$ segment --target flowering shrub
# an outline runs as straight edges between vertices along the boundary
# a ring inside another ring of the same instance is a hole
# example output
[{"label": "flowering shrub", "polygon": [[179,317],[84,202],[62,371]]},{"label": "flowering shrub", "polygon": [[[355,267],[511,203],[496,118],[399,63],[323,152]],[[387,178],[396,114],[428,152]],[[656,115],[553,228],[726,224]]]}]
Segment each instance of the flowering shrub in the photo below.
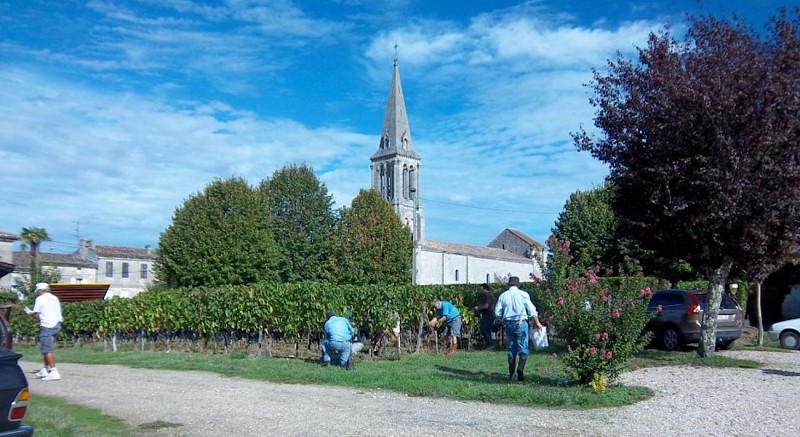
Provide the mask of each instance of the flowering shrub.
[{"label": "flowering shrub", "polygon": [[652,294],[649,284],[654,282],[643,277],[636,265],[629,266],[621,277],[608,277],[613,273],[610,268],[605,271],[606,277],[599,277],[599,267],[580,272],[572,271],[568,240],[562,242],[551,238],[548,242],[552,253],[547,281],[541,284],[537,294],[537,300],[545,319],[552,327],[554,337],[566,343],[567,351],[560,357],[569,372],[580,384],[591,384],[595,392],[601,392],[594,387],[605,387],[606,381],[614,381],[624,369],[626,360],[646,346],[650,339],[650,334],[643,334],[643,329],[650,317],[647,312],[647,306]]}]

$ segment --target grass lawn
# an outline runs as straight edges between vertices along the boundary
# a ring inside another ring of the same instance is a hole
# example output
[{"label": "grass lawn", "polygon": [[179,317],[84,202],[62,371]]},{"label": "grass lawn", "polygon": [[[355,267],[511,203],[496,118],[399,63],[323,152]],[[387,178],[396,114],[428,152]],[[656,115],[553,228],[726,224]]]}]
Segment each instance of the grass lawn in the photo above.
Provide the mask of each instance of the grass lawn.
[{"label": "grass lawn", "polygon": [[[107,352],[88,346],[56,349],[57,362],[70,362],[90,364],[116,364],[133,367],[157,369],[209,371],[225,375],[272,382],[344,386],[368,390],[384,389],[413,395],[528,406],[583,409],[629,405],[654,396],[649,388],[614,385],[603,395],[595,394],[588,388],[570,384],[561,362],[550,355],[552,351],[563,352],[557,348],[545,353],[532,353],[529,357],[524,384],[508,383],[506,353],[502,351],[460,351],[451,357],[429,354],[412,355],[404,354],[398,359],[357,359],[355,372],[334,367],[322,368],[315,359],[267,358],[258,359],[237,355],[216,355],[192,353],[140,352]],[[631,368],[670,365],[701,365],[723,367],[760,367],[758,362],[721,357],[701,359],[693,352],[666,352],[647,350],[630,362]],[[34,347],[21,345],[15,349],[29,359],[38,359],[38,352]]]},{"label": "grass lawn", "polygon": [[23,423],[33,426],[36,436],[80,437],[107,436],[133,436],[138,435],[135,429],[131,427],[121,420],[111,416],[105,415],[93,409],[69,403],[58,398],[43,396],[32,396]]}]

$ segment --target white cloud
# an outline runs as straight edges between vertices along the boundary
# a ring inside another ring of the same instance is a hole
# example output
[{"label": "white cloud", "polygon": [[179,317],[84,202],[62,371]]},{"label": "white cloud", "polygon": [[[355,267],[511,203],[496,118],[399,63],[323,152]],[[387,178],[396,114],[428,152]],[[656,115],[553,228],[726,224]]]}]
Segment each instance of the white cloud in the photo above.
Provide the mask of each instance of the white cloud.
[{"label": "white cloud", "polygon": [[[599,19],[592,26],[580,25],[574,17],[549,11],[537,1],[456,21],[414,17],[399,21],[391,7],[357,10],[351,23],[313,16],[289,1],[231,0],[214,4],[181,0],[148,0],[137,3],[93,0],[87,4],[96,16],[81,44],[44,48],[16,38],[0,41],[0,48],[10,59],[0,69],[0,155],[5,169],[0,179],[2,229],[12,231],[34,225],[67,235],[79,219],[82,233],[103,244],[155,244],[159,233],[170,223],[173,209],[216,177],[242,176],[255,184],[287,163],[306,162],[314,168],[341,207],[369,183],[369,156],[375,151],[382,113],[362,131],[347,125],[361,118],[349,110],[382,111],[391,72],[393,45],[397,43],[414,144],[422,159],[422,193],[430,238],[485,245],[506,226],[515,227],[543,241],[570,192],[599,184],[607,170],[601,163],[574,149],[569,134],[583,125],[590,129],[593,111],[583,84],[591,79],[591,67],[601,67],[616,50],[631,51],[658,24],[642,20],[613,25]],[[315,88],[313,97],[301,93],[313,76],[305,71],[319,67],[356,71],[352,64],[362,64],[366,81],[339,99],[325,95],[326,87]],[[261,96],[285,91],[288,97],[309,99],[308,112],[334,113],[337,120],[309,121],[304,115],[267,107],[282,101],[257,102]],[[346,47],[333,54],[313,51],[337,44]],[[322,54],[313,65],[300,64],[308,53]],[[353,41],[361,41],[362,56],[351,57]],[[339,7],[356,7],[360,1],[341,0]],[[474,206],[467,208],[438,203],[433,200]],[[282,117],[266,117],[260,111],[279,113]],[[249,96],[245,104],[232,96]],[[398,8],[414,8],[400,0]]]},{"label": "white cloud", "polygon": [[6,201],[0,204],[0,216],[4,217],[3,228],[13,230],[36,223],[55,233],[71,229],[70,221],[80,221],[86,235],[101,234],[105,236],[104,244],[115,244],[115,234],[120,236],[135,228],[136,239],[149,243],[169,224],[173,209],[217,177],[243,176],[255,185],[286,163],[307,162],[316,169],[324,168],[334,161],[342,162],[337,171],[321,176],[324,182],[354,181],[354,185],[340,187],[335,190],[337,204],[348,204],[360,181],[367,179],[366,163],[351,160],[371,154],[366,136],[336,127],[310,129],[292,120],[260,118],[248,112],[234,111],[224,102],[168,104],[133,95],[108,93],[16,69],[4,69],[0,76],[0,112],[10,115],[0,120],[0,154],[5,168],[0,181]]},{"label": "white cloud", "polygon": [[[572,22],[571,17],[546,13],[533,3],[483,15],[460,27],[452,22],[416,22],[378,34],[365,49],[365,56],[373,61],[375,70],[386,76],[386,47],[395,39],[401,48],[401,66],[407,105],[420,110],[409,114],[416,148],[423,158],[423,197],[431,200],[425,204],[428,233],[475,244],[486,244],[506,226],[517,227],[537,239],[544,240],[569,193],[600,184],[608,169],[586,153],[578,153],[569,135],[582,127],[591,128],[594,109],[588,103],[589,91],[583,85],[591,80],[591,67],[600,67],[619,50],[631,53],[635,44],[642,45],[651,29],[659,25],[645,21],[625,23],[615,28],[582,27]],[[439,114],[437,110],[443,100],[451,100],[451,113]],[[474,206],[466,208],[438,203],[433,200]]]}]

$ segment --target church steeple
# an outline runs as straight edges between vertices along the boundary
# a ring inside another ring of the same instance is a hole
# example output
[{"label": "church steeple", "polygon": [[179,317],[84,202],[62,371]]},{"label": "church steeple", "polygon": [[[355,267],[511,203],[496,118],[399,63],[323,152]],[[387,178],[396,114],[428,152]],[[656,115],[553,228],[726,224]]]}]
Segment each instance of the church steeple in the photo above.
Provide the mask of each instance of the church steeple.
[{"label": "church steeple", "polygon": [[420,198],[420,171],[421,157],[414,151],[399,72],[397,57],[395,53],[392,77],[384,117],[378,149],[371,157],[372,188],[390,203],[400,218],[411,230],[415,241],[424,240],[424,219]]},{"label": "church steeple", "polygon": [[395,55],[392,77],[385,112],[381,134],[381,138],[378,151],[372,156],[373,162],[376,157],[388,154],[398,154],[416,159],[420,159],[419,155],[413,150],[409,123],[400,78],[397,58]]}]

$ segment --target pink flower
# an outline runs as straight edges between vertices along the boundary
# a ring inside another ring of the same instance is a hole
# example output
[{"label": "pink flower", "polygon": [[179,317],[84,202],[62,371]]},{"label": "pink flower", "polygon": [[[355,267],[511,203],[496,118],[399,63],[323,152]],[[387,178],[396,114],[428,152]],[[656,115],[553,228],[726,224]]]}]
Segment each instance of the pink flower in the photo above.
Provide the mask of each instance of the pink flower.
[{"label": "pink flower", "polygon": [[629,302],[629,303],[631,307],[635,307],[635,302],[632,298]]},{"label": "pink flower", "polygon": [[609,360],[613,358],[613,355],[611,351],[608,351],[605,356],[607,360],[608,358]]},{"label": "pink flower", "polygon": [[606,353],[605,349],[600,349],[600,354],[601,356],[605,356],[606,354]]},{"label": "pink flower", "polygon": [[602,339],[604,340],[608,340],[609,336],[608,333],[604,332],[603,334],[602,332]]},{"label": "pink flower", "polygon": [[657,309],[658,312],[662,312],[663,308],[663,306],[662,305],[658,305],[656,309]]},{"label": "pink flower", "polygon": [[595,333],[595,336],[594,334],[595,339],[599,341],[601,337],[601,334],[599,333]]},{"label": "pink flower", "polygon": [[584,282],[582,279],[578,278],[577,279],[573,279],[569,280],[567,286],[569,290],[575,292],[579,292],[583,290],[585,286]]},{"label": "pink flower", "polygon": [[611,267],[607,267],[605,270],[606,276],[611,276],[613,273],[613,268]]},{"label": "pink flower", "polygon": [[596,268],[594,269],[587,269],[586,272],[586,276],[589,280],[589,284],[595,284],[598,282],[598,278],[596,272]]},{"label": "pink flower", "polygon": [[615,310],[613,311],[612,312],[612,317],[616,318],[620,318],[620,312],[619,310]]},{"label": "pink flower", "polygon": [[597,349],[595,347],[591,347],[588,349],[588,353],[592,356],[595,356],[597,352]]},{"label": "pink flower", "polygon": [[603,302],[608,302],[608,298],[609,299],[607,295],[603,295],[602,298]]},{"label": "pink flower", "polygon": [[641,297],[647,297],[651,295],[652,295],[652,291],[650,287],[643,288],[640,292]]},{"label": "pink flower", "polygon": [[551,354],[551,356],[553,359],[557,359],[559,358],[557,352],[556,354],[555,352]]},{"label": "pink flower", "polygon": [[559,297],[557,301],[558,305],[563,306],[565,302],[564,297]]}]

